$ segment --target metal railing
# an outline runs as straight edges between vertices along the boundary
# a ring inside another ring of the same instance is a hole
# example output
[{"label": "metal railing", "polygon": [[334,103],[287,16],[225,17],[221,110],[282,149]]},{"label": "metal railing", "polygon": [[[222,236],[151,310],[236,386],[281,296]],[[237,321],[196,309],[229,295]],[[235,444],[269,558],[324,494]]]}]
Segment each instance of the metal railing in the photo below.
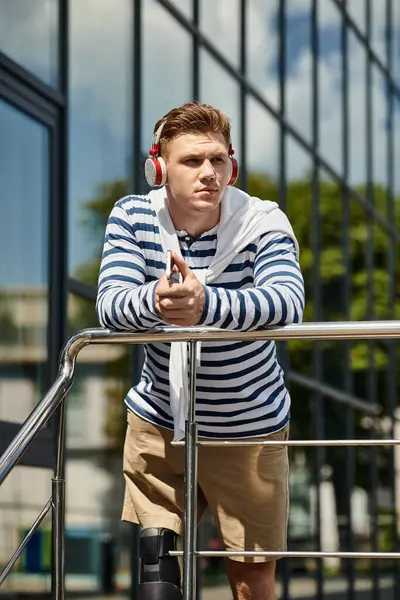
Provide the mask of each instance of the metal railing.
[{"label": "metal railing", "polygon": [[42,400],[38,403],[0,459],[0,486],[62,402],[60,421],[55,476],[52,480],[52,495],[0,576],[1,585],[22,553],[34,532],[48,513],[52,510],[52,595],[54,600],[65,600],[65,488],[64,465],[65,435],[65,397],[73,382],[76,359],[80,351],[89,344],[142,344],[162,342],[187,342],[189,346],[189,362],[190,366],[189,381],[190,395],[188,417],[186,422],[185,441],[172,443],[177,446],[185,445],[185,494],[184,517],[185,527],[183,551],[169,552],[174,556],[183,556],[183,596],[185,600],[193,600],[196,587],[196,557],[251,556],[318,558],[333,557],[339,558],[400,559],[400,552],[304,552],[224,551],[197,551],[197,465],[199,445],[226,446],[257,445],[316,446],[393,446],[400,444],[400,440],[395,439],[282,441],[214,441],[198,439],[198,428],[195,421],[196,351],[198,342],[252,340],[307,340],[312,341],[362,339],[400,339],[400,321],[363,322],[313,323],[280,327],[248,332],[224,330],[208,327],[168,327],[140,332],[117,332],[98,328],[83,330],[69,339],[61,354],[59,372],[55,382]]}]

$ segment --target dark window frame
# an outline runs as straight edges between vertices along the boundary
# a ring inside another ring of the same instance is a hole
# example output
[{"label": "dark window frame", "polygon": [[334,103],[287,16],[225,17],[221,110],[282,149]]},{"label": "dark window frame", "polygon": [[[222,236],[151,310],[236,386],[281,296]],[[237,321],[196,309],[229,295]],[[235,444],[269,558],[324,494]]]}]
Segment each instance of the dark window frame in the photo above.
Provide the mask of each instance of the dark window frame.
[{"label": "dark window frame", "polygon": [[[49,190],[48,269],[48,333],[47,342],[48,364],[45,385],[48,390],[57,376],[60,351],[65,338],[66,300],[66,192],[66,170],[65,101],[65,97],[27,71],[4,54],[0,53],[0,99],[6,102],[25,115],[46,127],[49,133]],[[21,459],[19,465],[47,468],[54,468],[56,452],[56,440],[58,416],[58,410]],[[20,423],[0,421],[0,453],[4,452],[21,427]]]}]

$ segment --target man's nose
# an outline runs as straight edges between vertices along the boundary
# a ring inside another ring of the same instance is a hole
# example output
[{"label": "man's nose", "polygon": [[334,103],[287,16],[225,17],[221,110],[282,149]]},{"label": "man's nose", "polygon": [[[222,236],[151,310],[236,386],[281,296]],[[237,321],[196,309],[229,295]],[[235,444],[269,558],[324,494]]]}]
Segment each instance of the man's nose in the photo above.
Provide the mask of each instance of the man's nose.
[{"label": "man's nose", "polygon": [[201,174],[201,178],[207,178],[207,179],[216,177],[215,176],[215,171],[212,164],[209,160],[205,160],[202,165]]}]

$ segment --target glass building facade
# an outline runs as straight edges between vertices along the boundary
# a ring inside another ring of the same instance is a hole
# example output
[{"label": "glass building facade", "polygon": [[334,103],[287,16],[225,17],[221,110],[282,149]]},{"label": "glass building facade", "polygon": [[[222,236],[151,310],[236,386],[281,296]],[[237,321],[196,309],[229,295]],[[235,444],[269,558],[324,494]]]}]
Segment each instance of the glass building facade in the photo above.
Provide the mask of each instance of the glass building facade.
[{"label": "glass building facade", "polygon": [[[97,277],[106,220],[114,202],[124,194],[146,192],[143,168],[155,121],[173,107],[192,99],[213,104],[231,116],[233,142],[241,169],[239,186],[255,196],[276,201],[289,216],[300,244],[307,297],[305,321],[375,320],[400,318],[398,250],[400,215],[400,3],[395,0],[79,0],[0,0],[0,454],[18,431],[20,425],[57,376],[59,351],[69,335],[85,327],[98,326],[94,308]],[[120,346],[90,346],[81,353],[67,407],[67,587],[83,596],[112,589],[135,598],[137,529],[119,520],[123,499],[122,448],[125,425],[124,393],[139,374],[141,350]],[[291,452],[291,503],[288,547],[293,550],[368,551],[399,549],[400,453],[391,447],[293,448]],[[397,418],[399,350],[394,341],[292,342],[278,346],[292,396],[292,437],[297,439],[388,438],[400,435]],[[369,590],[369,598],[400,598],[399,571],[396,561],[343,561],[330,557],[323,560],[284,560],[279,563],[278,576],[281,598],[303,597],[357,599],[356,590]],[[49,496],[57,427],[54,417],[0,489],[0,567],[4,563]],[[0,592],[40,594],[49,589],[49,524],[44,524]],[[221,600],[225,583],[221,560],[212,559],[198,563],[203,598],[209,587],[221,585]],[[212,519],[206,515],[199,529],[202,549],[220,547]]]}]

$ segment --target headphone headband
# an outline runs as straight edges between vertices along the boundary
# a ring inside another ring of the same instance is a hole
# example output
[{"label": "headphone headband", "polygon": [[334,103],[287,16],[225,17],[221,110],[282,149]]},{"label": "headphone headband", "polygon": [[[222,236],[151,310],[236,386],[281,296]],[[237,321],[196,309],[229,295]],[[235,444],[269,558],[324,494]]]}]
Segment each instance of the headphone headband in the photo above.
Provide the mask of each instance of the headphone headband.
[{"label": "headphone headband", "polygon": [[[165,125],[167,121],[163,121],[159,127],[153,135],[152,147],[149,153],[152,157],[159,156],[160,152],[160,141],[162,132]],[[228,152],[229,156],[234,156],[234,151],[232,145],[231,137],[229,137]]]}]

